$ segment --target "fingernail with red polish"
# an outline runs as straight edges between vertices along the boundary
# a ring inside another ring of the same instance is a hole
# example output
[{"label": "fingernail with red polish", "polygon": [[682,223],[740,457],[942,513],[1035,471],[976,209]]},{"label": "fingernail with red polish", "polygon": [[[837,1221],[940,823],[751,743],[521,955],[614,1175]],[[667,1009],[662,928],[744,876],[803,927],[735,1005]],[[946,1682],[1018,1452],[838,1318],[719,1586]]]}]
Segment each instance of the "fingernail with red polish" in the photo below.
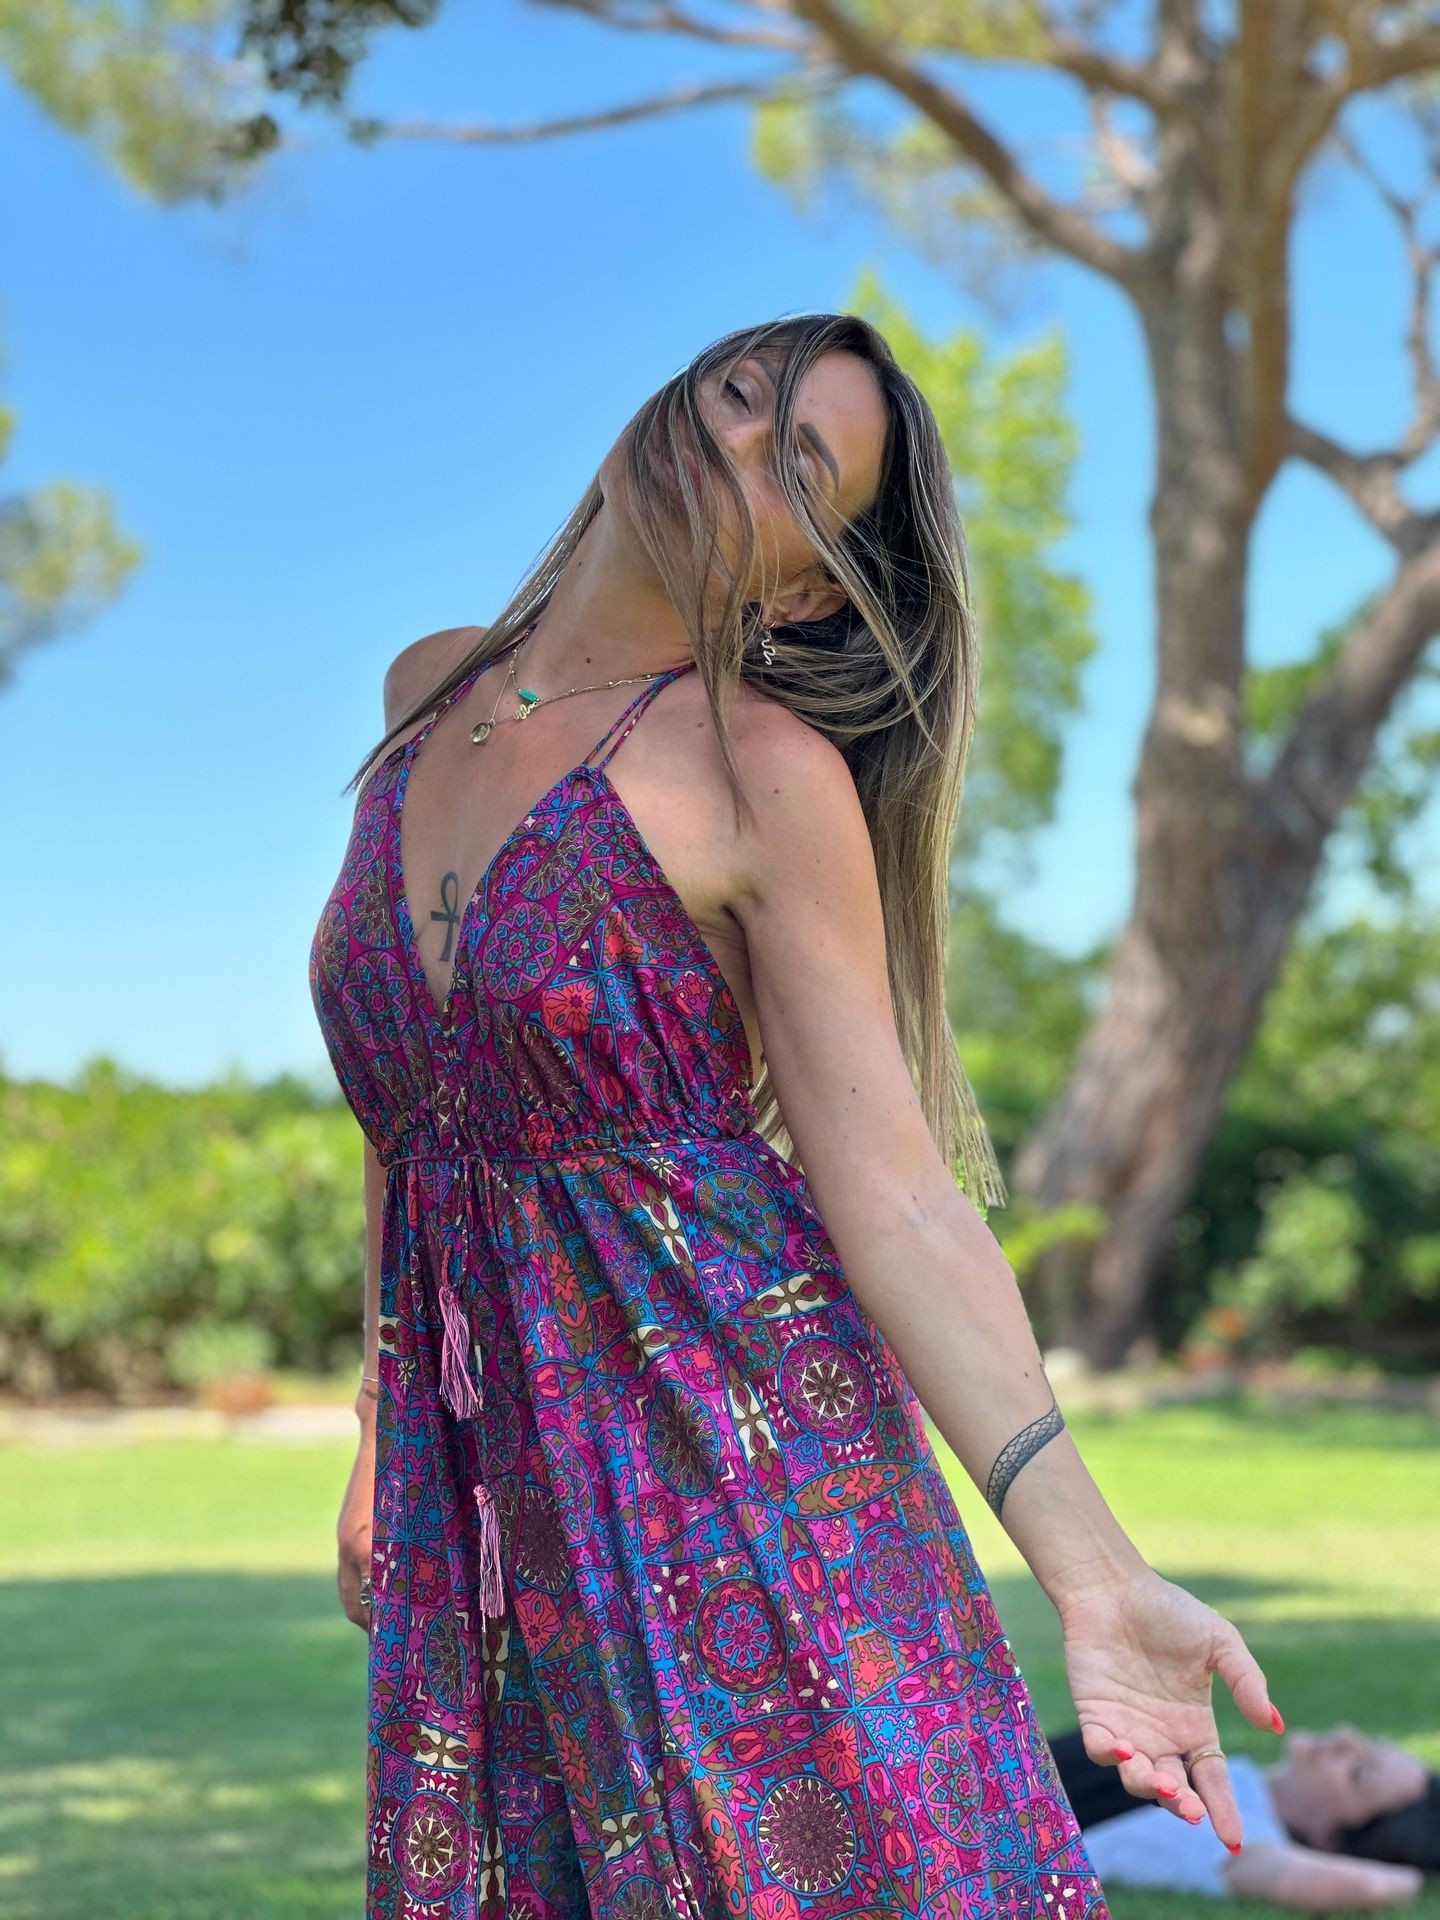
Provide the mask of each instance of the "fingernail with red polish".
[{"label": "fingernail with red polish", "polygon": [[1241,1850],[1242,1843],[1225,1843],[1228,1849],[1232,1854],[1237,1853]]},{"label": "fingernail with red polish", "polygon": [[1160,1783],[1157,1790],[1160,1795],[1167,1797],[1173,1797],[1177,1795],[1179,1791],[1178,1787],[1171,1784]]},{"label": "fingernail with red polish", "polygon": [[1286,1731],[1283,1719],[1278,1708],[1272,1704],[1271,1709],[1272,1724],[1277,1734]]},{"label": "fingernail with red polish", "polygon": [[1115,1750],[1119,1759],[1123,1761],[1128,1761],[1133,1758],[1133,1750],[1117,1746]]}]

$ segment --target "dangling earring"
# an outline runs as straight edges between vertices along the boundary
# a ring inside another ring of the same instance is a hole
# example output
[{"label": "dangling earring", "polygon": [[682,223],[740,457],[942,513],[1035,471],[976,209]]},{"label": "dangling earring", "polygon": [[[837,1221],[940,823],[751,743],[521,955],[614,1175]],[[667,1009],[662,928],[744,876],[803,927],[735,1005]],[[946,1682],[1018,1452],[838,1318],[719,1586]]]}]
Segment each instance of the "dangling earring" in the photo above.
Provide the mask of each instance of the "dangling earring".
[{"label": "dangling earring", "polygon": [[767,668],[774,665],[774,645],[772,628],[762,620],[759,626],[761,652],[763,663]]}]

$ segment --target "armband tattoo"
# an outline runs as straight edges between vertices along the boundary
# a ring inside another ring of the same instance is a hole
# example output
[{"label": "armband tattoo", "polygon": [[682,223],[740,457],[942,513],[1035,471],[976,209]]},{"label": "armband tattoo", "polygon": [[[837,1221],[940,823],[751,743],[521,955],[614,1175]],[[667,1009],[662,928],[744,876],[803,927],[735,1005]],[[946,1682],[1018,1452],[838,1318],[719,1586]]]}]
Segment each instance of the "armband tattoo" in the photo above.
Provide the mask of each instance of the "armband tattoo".
[{"label": "armband tattoo", "polygon": [[1023,1466],[1065,1427],[1064,1418],[1052,1397],[1052,1408],[1024,1428],[1008,1442],[998,1455],[991,1470],[986,1491],[987,1502],[998,1519],[1009,1487]]}]

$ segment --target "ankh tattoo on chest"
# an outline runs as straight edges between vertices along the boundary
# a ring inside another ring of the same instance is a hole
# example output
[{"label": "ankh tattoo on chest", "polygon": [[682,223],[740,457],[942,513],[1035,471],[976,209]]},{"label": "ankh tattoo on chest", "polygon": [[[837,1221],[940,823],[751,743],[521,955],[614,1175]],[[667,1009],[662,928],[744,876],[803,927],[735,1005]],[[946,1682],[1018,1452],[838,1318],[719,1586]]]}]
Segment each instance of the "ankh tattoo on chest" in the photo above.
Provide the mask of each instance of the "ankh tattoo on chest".
[{"label": "ankh tattoo on chest", "polygon": [[430,916],[431,921],[442,920],[447,923],[444,949],[439,957],[443,963],[451,958],[452,942],[460,920],[459,895],[460,883],[458,873],[451,869],[443,877],[440,887],[440,894],[443,904],[441,909],[431,911]]}]

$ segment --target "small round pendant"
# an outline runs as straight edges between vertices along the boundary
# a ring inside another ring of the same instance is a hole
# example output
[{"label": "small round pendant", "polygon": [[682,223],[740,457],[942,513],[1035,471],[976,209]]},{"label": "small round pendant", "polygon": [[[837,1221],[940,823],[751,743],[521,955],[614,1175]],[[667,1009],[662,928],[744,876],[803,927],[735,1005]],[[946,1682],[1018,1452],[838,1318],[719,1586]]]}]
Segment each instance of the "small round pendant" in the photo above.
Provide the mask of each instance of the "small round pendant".
[{"label": "small round pendant", "polygon": [[472,730],[471,738],[473,744],[481,744],[488,738],[493,726],[493,721],[479,721]]}]

